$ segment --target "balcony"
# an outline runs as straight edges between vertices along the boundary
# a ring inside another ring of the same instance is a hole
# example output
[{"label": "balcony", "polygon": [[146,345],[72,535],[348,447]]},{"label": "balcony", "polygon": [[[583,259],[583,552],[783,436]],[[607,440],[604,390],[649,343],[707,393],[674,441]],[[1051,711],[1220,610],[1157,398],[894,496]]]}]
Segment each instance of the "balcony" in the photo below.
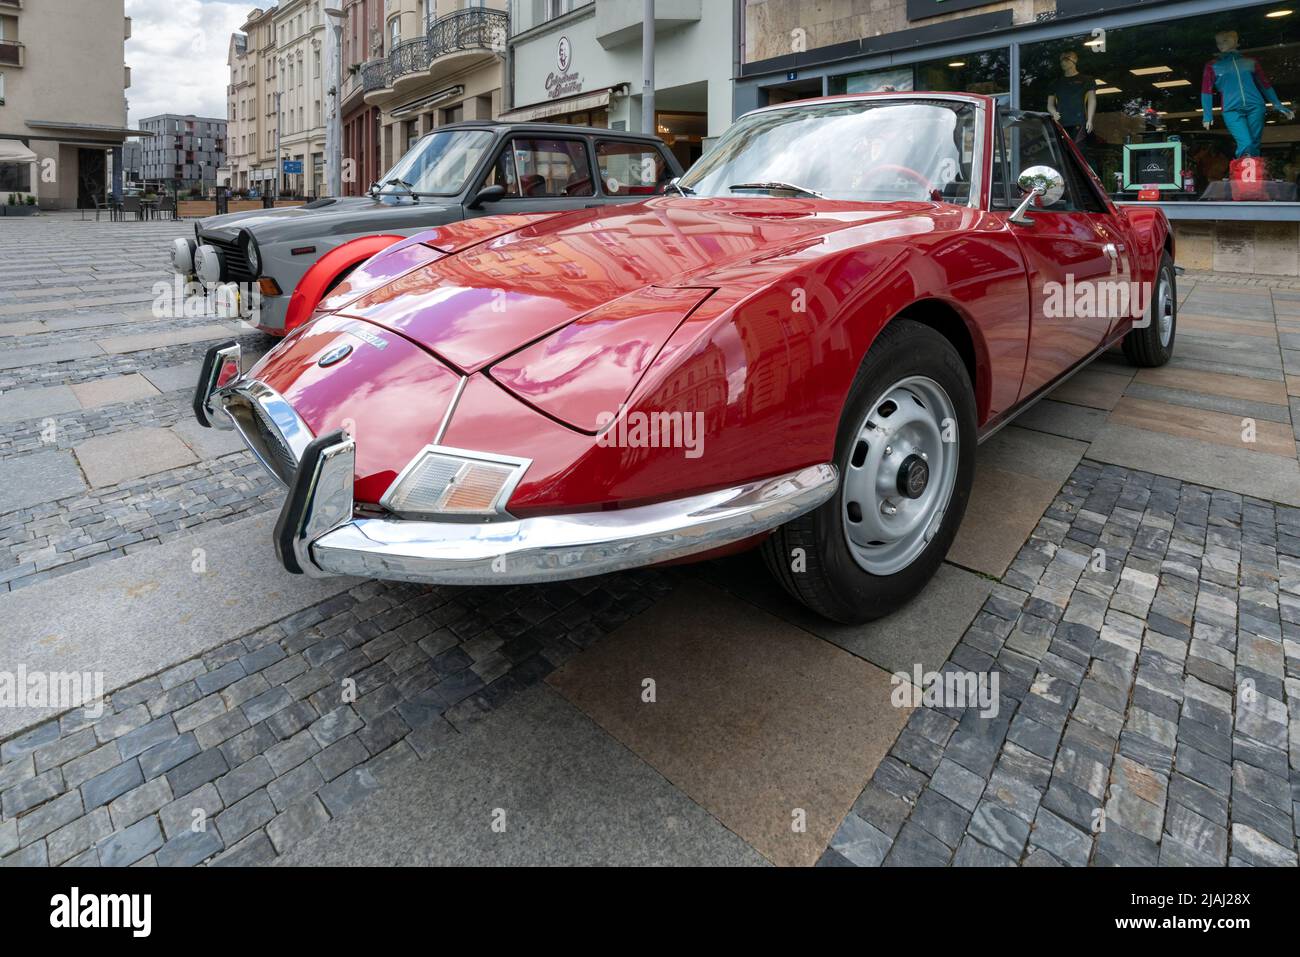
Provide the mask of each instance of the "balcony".
[{"label": "balcony", "polygon": [[471,8],[452,13],[427,23],[427,35],[398,43],[387,57],[367,62],[361,68],[361,83],[367,103],[374,103],[454,72],[474,66],[473,59],[486,59],[504,51],[509,21],[506,12],[485,8]]},{"label": "balcony", "polygon": [[24,5],[23,0],[0,0],[0,9],[22,9]]},{"label": "balcony", "polygon": [[10,66],[21,67],[25,65],[25,45],[19,41],[5,40],[0,40],[0,66]]},{"label": "balcony", "polygon": [[[597,39],[603,48],[610,49],[642,41],[644,8],[642,0],[599,0],[596,10],[595,29]],[[655,15],[656,34],[661,36],[700,21],[702,14],[702,0],[656,0]]]}]

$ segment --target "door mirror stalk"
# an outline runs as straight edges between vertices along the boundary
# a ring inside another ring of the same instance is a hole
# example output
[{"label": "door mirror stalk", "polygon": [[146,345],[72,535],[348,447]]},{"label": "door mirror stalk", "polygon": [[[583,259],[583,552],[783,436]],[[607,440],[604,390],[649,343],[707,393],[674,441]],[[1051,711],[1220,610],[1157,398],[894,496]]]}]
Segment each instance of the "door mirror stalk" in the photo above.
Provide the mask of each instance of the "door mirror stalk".
[{"label": "door mirror stalk", "polygon": [[1021,202],[1009,218],[1010,223],[1022,226],[1032,225],[1033,219],[1028,214],[1029,209],[1036,199],[1040,199],[1043,206],[1051,206],[1058,202],[1065,194],[1065,184],[1063,176],[1053,168],[1039,165],[1027,168],[1018,177],[1018,186],[1026,194]]}]

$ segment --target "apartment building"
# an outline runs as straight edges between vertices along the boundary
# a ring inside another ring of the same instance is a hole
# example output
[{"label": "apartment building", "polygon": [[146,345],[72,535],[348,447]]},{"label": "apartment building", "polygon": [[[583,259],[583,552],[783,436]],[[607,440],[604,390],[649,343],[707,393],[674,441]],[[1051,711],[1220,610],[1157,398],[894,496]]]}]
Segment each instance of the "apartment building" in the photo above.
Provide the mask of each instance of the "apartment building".
[{"label": "apartment building", "polygon": [[[363,103],[379,110],[379,166],[387,170],[420,136],[446,124],[462,120],[495,118],[501,110],[503,66],[509,32],[508,0],[386,0],[382,16],[382,51],[359,67]],[[379,48],[369,34],[365,38]]]},{"label": "apartment building", "polygon": [[232,35],[227,60],[230,71],[228,90],[226,161],[225,172],[218,174],[219,183],[240,191],[274,191],[277,169],[275,139],[278,120],[276,97],[278,77],[277,62],[277,36],[274,18],[277,7],[252,9],[242,28],[242,32]]},{"label": "apartment building", "polygon": [[218,169],[224,166],[228,124],[226,118],[202,117],[194,115],[164,114],[141,119],[138,124],[139,128],[150,135],[142,140],[141,180],[148,183],[164,183],[184,189],[206,189],[217,184]]},{"label": "apartment building", "polygon": [[344,16],[341,51],[343,76],[340,103],[342,126],[342,154],[348,165],[344,170],[343,193],[351,196],[362,195],[382,173],[380,147],[382,116],[380,108],[367,104],[364,97],[363,67],[368,61],[382,59],[384,52],[384,16],[385,0],[345,0],[342,7]]},{"label": "apartment building", "polygon": [[[642,129],[642,40],[644,9],[643,0],[511,0],[510,75],[507,87],[513,93],[502,119],[572,123],[638,131]],[[655,13],[656,57],[655,129],[687,168],[701,155],[711,138],[719,136],[732,121],[734,9],[723,0],[658,0]]]},{"label": "apartment building", "polygon": [[[42,209],[87,208],[121,190],[121,145],[135,132],[127,127],[126,89],[130,86],[130,69],[124,65],[124,44],[132,29],[122,0],[0,0],[0,193],[35,194]],[[75,64],[70,58],[70,51],[76,51]]]},{"label": "apartment building", "polygon": [[325,96],[324,69],[326,35],[325,0],[285,0],[275,10],[272,18],[276,36],[280,134],[280,159],[298,164],[302,173],[283,173],[281,185],[281,194],[321,196],[325,191]]}]

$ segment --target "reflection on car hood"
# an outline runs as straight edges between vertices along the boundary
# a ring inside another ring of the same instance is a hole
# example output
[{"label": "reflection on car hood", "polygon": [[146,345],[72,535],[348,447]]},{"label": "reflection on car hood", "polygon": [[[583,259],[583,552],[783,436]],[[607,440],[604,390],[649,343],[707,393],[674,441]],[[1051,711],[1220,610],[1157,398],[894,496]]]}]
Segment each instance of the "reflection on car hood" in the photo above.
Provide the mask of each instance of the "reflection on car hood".
[{"label": "reflection on car hood", "polygon": [[[471,372],[628,294],[648,287],[707,288],[788,268],[770,262],[789,250],[829,244],[832,233],[875,225],[874,235],[845,241],[866,241],[889,234],[925,232],[936,229],[934,218],[964,215],[958,208],[928,203],[871,204],[790,199],[658,199],[646,203],[558,215],[464,248],[377,289],[341,308],[343,314],[372,321],[412,339],[462,370]],[[448,248],[437,229],[418,238],[433,247]]]},{"label": "reflection on car hood", "polygon": [[343,197],[323,200],[304,206],[255,210],[205,218],[199,224],[200,235],[225,240],[233,240],[241,229],[250,229],[261,244],[319,237],[400,230],[407,231],[429,228],[460,219],[463,213],[459,205],[423,199],[418,204],[407,200],[396,203],[380,202],[367,197]]}]

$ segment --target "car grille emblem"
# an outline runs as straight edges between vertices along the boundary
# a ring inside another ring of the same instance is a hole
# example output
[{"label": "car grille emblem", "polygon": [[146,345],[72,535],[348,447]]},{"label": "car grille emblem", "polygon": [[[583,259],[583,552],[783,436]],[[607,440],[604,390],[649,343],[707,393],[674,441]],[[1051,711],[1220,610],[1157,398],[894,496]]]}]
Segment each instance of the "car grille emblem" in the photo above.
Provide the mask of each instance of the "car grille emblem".
[{"label": "car grille emblem", "polygon": [[317,364],[322,368],[328,367],[338,363],[347,357],[352,351],[353,347],[349,344],[343,344],[328,351],[320,357]]}]

